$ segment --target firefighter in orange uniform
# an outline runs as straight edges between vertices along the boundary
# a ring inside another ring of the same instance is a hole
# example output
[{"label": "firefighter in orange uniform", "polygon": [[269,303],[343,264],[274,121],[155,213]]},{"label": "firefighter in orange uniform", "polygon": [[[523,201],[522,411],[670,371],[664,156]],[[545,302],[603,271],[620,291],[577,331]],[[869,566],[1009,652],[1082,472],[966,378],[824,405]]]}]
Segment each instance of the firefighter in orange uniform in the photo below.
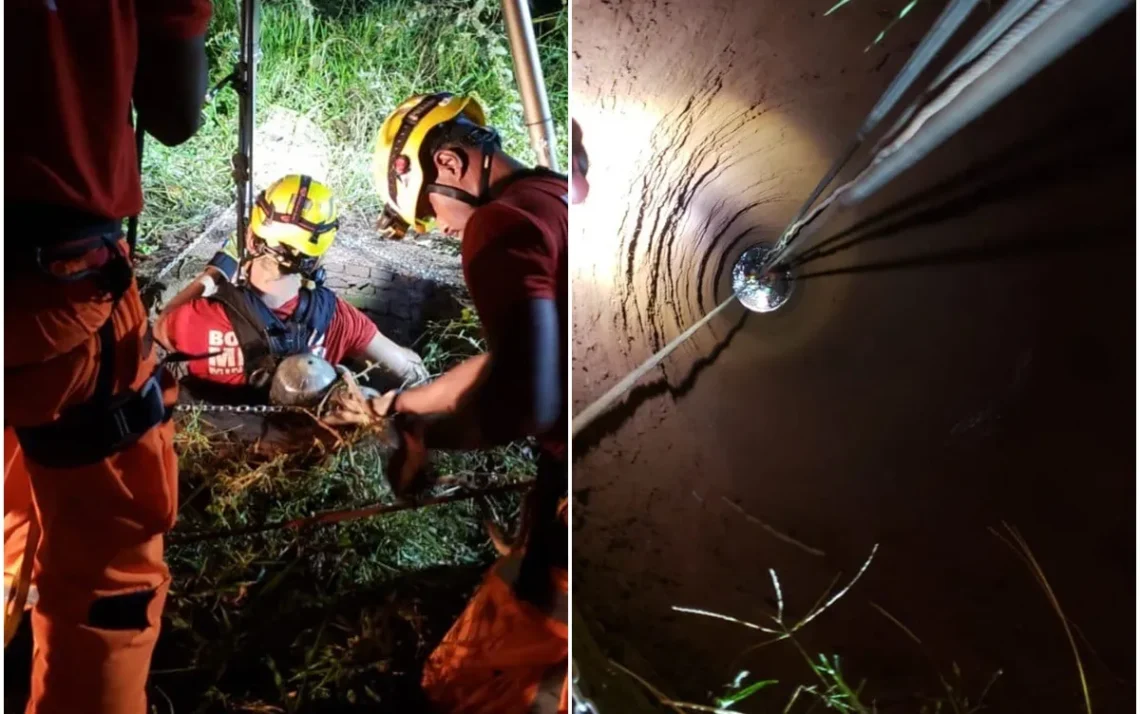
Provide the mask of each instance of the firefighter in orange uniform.
[{"label": "firefighter in orange uniform", "polygon": [[177,507],[177,468],[170,411],[177,389],[157,364],[121,221],[141,211],[142,196],[130,107],[145,131],[169,147],[186,141],[197,131],[207,78],[204,36],[212,9],[209,0],[87,0],[13,0],[5,5],[5,63],[5,97],[11,110],[5,116],[5,493],[5,581],[9,595],[6,611],[6,640],[35,581],[31,626],[34,645],[28,712],[39,714],[144,714],[147,710],[145,687],[170,578],[163,557],[163,534],[173,525]]}]

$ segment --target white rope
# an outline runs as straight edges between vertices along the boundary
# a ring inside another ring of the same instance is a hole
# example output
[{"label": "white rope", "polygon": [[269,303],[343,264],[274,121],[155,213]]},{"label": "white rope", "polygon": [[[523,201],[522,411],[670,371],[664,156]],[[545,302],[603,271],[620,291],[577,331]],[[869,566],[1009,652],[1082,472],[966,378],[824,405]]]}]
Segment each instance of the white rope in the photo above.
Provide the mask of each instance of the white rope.
[{"label": "white rope", "polygon": [[214,231],[226,218],[230,211],[234,209],[234,205],[232,205],[217,215],[198,237],[193,240],[186,246],[163,268],[156,275],[154,279],[160,281],[177,265],[181,263],[207,236],[211,235]]},{"label": "white rope", "polygon": [[734,294],[708,314],[677,337],[620,381],[602,396],[572,419],[572,436],[575,437],[630,389],[645,375],[713,318],[736,300]]}]

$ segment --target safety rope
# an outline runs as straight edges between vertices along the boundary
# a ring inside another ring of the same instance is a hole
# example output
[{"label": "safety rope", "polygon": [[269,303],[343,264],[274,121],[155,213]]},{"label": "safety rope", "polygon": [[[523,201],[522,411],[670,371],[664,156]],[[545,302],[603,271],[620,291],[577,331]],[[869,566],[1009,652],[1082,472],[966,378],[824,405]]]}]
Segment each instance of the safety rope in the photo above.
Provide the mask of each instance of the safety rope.
[{"label": "safety rope", "polygon": [[602,396],[572,419],[572,437],[576,436],[629,390],[639,380],[679,346],[689,339],[693,334],[736,300],[735,294],[727,299],[711,312],[689,328],[616,384]]},{"label": "safety rope", "polygon": [[167,544],[178,546],[225,539],[285,529],[298,530],[305,528],[331,525],[368,518],[384,516],[399,512],[516,492],[529,490],[536,483],[532,477],[525,480],[478,489],[470,489],[461,493],[430,497],[414,501],[404,501],[393,503],[371,503],[344,509],[326,511],[305,517],[287,520],[266,522],[241,528],[182,533],[172,532],[166,539]]},{"label": "safety rope", "polygon": [[231,206],[218,214],[199,235],[199,236],[189,243],[160,270],[155,274],[154,281],[160,281],[168,274],[202,243],[204,239],[211,235],[216,228],[224,221],[228,213],[236,208],[236,204],[231,204]]}]

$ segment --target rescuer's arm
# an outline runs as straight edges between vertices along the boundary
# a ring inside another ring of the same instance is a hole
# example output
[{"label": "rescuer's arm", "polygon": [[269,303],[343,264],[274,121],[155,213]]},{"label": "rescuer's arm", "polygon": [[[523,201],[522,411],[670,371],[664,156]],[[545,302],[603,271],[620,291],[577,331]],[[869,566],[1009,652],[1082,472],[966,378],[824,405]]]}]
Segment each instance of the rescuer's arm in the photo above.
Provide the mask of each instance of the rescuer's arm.
[{"label": "rescuer's arm", "polygon": [[167,317],[180,307],[198,298],[209,297],[216,291],[216,286],[219,281],[233,281],[238,271],[237,249],[235,240],[232,235],[215,254],[206,267],[199,275],[178,293],[164,306],[156,322],[154,330],[155,337],[165,346],[169,347],[166,337],[167,330],[166,325]]},{"label": "rescuer's arm", "polygon": [[396,395],[393,409],[401,413],[419,416],[436,413],[453,413],[458,408],[461,398],[472,390],[477,382],[485,378],[489,370],[490,354],[484,353],[470,358],[449,370],[429,384],[407,390]]},{"label": "rescuer's arm", "polygon": [[[483,211],[483,223],[469,222],[465,237],[465,273],[470,294],[482,320],[489,348],[488,354],[479,361],[470,360],[455,369],[456,375],[438,380],[432,400],[421,404],[415,389],[399,396],[394,404],[399,445],[388,462],[388,478],[399,495],[419,487],[428,448],[470,449],[499,444],[548,431],[557,421],[565,405],[561,386],[560,319],[555,298],[557,287],[550,255],[538,228],[510,209],[498,212]],[[431,408],[446,409],[432,414]]]},{"label": "rescuer's arm", "polygon": [[193,300],[204,297],[210,297],[216,290],[216,282],[228,279],[220,270],[208,265],[199,276],[178,293],[164,306],[162,314],[169,312]]},{"label": "rescuer's arm", "polygon": [[[564,407],[559,372],[561,362],[557,306],[552,299],[538,298],[524,301],[513,314],[518,316],[501,340],[488,337],[493,351],[466,361],[427,387],[400,394],[393,405],[399,446],[392,454],[387,465],[388,478],[396,494],[401,496],[420,487],[429,448],[472,449],[510,442],[521,437],[543,433],[555,425]],[[450,377],[434,398],[434,403],[416,403],[417,392],[426,392]],[[430,405],[449,410],[430,413],[408,413],[413,408]]]},{"label": "rescuer's arm", "polygon": [[[555,300],[546,298],[531,298],[517,305],[508,313],[511,329],[500,335],[489,337],[492,347],[489,374],[485,381],[477,385],[471,398],[465,401],[460,411],[468,411],[479,424],[483,440],[490,444],[504,443],[526,436],[541,434],[552,428],[559,419],[564,403],[559,372],[562,361],[560,353],[559,317]],[[440,427],[428,431],[428,444],[434,443],[433,432],[443,432]]]},{"label": "rescuer's arm", "polygon": [[206,27],[213,7],[208,0],[167,0],[166,2],[140,4],[138,11],[139,33],[139,53],[133,97],[140,124],[146,131],[167,146],[175,146],[189,140],[198,130],[207,86],[208,67],[204,44]]},{"label": "rescuer's arm", "polygon": [[361,358],[379,364],[387,370],[409,384],[423,380],[429,376],[420,356],[410,349],[402,347],[378,331],[375,335],[367,344],[362,352],[351,356]]},{"label": "rescuer's arm", "polygon": [[[526,300],[509,313],[511,329],[500,336],[489,337],[493,351],[463,363],[451,371],[456,373],[448,383],[439,385],[450,373],[431,385],[399,395],[394,404],[394,411],[410,416],[404,422],[422,430],[424,441],[429,448],[469,449],[501,444],[547,431],[555,425],[563,409],[564,401],[559,373],[561,363],[558,314],[555,300],[542,298]],[[432,400],[419,403],[417,392],[435,389]]]}]

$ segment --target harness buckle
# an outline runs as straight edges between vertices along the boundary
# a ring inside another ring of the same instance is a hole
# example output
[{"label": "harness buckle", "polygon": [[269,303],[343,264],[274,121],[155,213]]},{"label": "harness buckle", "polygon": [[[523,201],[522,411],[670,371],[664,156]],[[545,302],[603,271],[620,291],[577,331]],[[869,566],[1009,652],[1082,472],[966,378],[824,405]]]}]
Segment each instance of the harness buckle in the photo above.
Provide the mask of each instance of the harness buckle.
[{"label": "harness buckle", "polygon": [[111,410],[111,423],[113,428],[108,439],[115,451],[121,450],[140,438],[150,428],[162,422],[166,409],[163,403],[161,390],[157,373],[149,378],[137,392],[128,393]]},{"label": "harness buckle", "polygon": [[[36,463],[52,468],[71,468],[95,463],[122,451],[136,442],[154,427],[167,421],[171,414],[164,403],[159,378],[160,370],[153,373],[139,390],[127,392],[112,403],[103,406],[90,402],[73,407],[54,421],[40,426],[17,428],[16,433],[27,457]],[[60,444],[68,444],[68,449],[61,449]]]}]

